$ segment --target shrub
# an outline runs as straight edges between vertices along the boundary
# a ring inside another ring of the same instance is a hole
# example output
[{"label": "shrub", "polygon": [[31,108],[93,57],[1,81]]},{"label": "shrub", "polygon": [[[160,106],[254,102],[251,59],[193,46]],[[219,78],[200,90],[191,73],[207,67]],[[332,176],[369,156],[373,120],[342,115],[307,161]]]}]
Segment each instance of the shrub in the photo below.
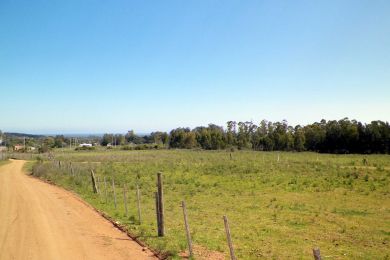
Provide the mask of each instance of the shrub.
[{"label": "shrub", "polygon": [[96,150],[96,147],[90,146],[92,147],[85,146],[81,146],[83,147],[78,147],[74,149],[77,151],[89,151]]},{"label": "shrub", "polygon": [[125,146],[124,147],[123,145],[122,150],[130,150],[130,151],[135,149],[133,148],[135,147],[128,145]]}]

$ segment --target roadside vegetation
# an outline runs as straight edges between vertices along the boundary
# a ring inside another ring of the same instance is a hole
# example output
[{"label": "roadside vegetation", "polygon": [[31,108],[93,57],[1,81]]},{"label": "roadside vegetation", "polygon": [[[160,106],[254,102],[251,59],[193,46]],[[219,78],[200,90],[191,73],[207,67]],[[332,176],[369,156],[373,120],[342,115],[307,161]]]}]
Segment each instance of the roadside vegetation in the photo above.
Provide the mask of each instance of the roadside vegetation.
[{"label": "roadside vegetation", "polygon": [[9,162],[8,160],[0,160],[0,166],[10,163]]},{"label": "roadside vegetation", "polygon": [[[40,157],[33,168],[34,175],[51,181],[75,192],[95,207],[105,212],[116,220],[126,225],[129,230],[154,249],[167,253],[173,258],[178,258],[187,249],[181,205],[182,200],[186,201],[190,228],[197,255],[213,252],[220,256],[229,256],[227,247],[222,216],[227,215],[229,219],[233,242],[238,259],[312,259],[311,249],[317,246],[321,249],[322,255],[328,259],[389,259],[390,226],[390,155],[337,155],[312,153],[239,151],[169,150],[142,150],[131,151],[119,150],[71,151],[63,149],[55,150],[53,158]],[[157,237],[154,193],[156,189],[156,172],[163,172],[165,200],[166,226],[166,236],[162,238]],[[142,224],[139,223],[136,202],[136,187],[137,183],[141,190]],[[90,170],[95,172],[100,193],[94,194],[92,190]],[[128,191],[128,216],[126,216],[123,200],[123,187],[125,183]],[[114,208],[112,180],[115,181],[118,206]],[[103,184],[106,179],[107,191]]]}]

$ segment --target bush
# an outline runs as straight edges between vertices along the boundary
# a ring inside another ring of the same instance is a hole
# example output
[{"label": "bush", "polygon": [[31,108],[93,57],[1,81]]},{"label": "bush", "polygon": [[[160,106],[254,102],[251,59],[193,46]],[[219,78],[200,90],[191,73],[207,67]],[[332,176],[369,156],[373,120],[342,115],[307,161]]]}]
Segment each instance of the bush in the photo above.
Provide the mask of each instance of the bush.
[{"label": "bush", "polygon": [[44,146],[39,147],[38,152],[41,153],[46,153],[50,150],[48,146],[46,145],[42,145]]},{"label": "bush", "polygon": [[122,150],[130,150],[128,151],[135,150],[144,150],[161,149],[162,147],[156,144],[140,144],[133,146],[129,145],[125,146],[122,147]]},{"label": "bush", "polygon": [[96,150],[96,147],[90,146],[91,147],[85,146],[81,146],[83,147],[78,147],[74,149],[77,151],[89,151]]},{"label": "bush", "polygon": [[122,149],[123,150],[134,150],[134,147],[129,145],[125,145],[127,146],[123,146]]}]

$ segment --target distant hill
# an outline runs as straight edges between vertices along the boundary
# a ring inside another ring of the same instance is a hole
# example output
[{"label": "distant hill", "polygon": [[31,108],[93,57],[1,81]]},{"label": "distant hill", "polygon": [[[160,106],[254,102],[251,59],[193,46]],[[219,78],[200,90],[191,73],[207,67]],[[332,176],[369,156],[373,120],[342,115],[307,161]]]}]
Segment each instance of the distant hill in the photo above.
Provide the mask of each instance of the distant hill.
[{"label": "distant hill", "polygon": [[21,133],[5,132],[4,134],[9,137],[18,137],[35,138],[43,138],[46,136],[44,135],[37,135],[31,134]]},{"label": "distant hill", "polygon": [[99,138],[103,136],[103,134],[97,133],[74,133],[70,134],[60,134],[67,138],[92,138],[99,137]]}]

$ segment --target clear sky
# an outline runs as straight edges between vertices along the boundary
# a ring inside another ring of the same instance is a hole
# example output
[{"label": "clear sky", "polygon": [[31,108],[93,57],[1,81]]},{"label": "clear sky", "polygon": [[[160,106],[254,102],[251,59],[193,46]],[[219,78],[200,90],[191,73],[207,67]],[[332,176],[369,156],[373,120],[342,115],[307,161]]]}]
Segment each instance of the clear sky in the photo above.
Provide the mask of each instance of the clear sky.
[{"label": "clear sky", "polygon": [[346,117],[367,122],[378,119],[390,122],[390,1],[361,0],[285,1],[233,1],[223,0],[165,1],[42,0],[0,0],[0,130],[36,133],[82,133],[125,132],[130,129],[140,132],[170,129],[181,126],[191,127],[213,123],[224,125],[227,120],[243,121],[252,120],[257,123],[263,118],[273,121],[286,119],[292,124],[305,124],[324,119],[340,119]]}]

